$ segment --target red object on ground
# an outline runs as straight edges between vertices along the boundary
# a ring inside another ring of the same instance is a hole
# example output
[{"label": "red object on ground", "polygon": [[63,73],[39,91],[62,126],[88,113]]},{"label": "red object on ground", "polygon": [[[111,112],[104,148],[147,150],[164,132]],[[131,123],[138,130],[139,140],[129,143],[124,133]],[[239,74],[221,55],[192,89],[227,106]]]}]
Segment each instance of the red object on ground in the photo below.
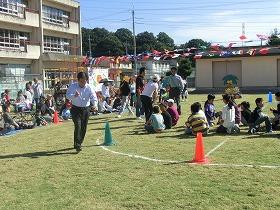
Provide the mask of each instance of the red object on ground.
[{"label": "red object on ground", "polygon": [[195,154],[194,159],[190,162],[192,163],[205,164],[209,162],[208,158],[206,156],[205,158],[204,150],[203,137],[201,132],[199,132],[198,134],[197,132],[196,145],[195,150]]},{"label": "red object on ground", "polygon": [[53,120],[54,124],[58,124],[59,122],[58,112],[56,111],[55,110]]}]

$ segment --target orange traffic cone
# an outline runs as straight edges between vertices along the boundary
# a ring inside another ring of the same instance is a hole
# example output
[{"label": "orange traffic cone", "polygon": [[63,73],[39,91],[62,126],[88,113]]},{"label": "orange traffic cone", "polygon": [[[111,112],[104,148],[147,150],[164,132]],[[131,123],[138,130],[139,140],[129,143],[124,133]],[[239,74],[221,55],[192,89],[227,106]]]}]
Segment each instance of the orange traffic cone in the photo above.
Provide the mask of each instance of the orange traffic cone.
[{"label": "orange traffic cone", "polygon": [[59,122],[58,112],[56,111],[55,110],[53,120],[54,124],[58,124]]},{"label": "orange traffic cone", "polygon": [[205,156],[204,152],[203,137],[201,132],[199,132],[198,134],[197,132],[196,145],[195,150],[195,154],[194,159],[190,162],[193,163],[204,164],[209,162],[208,158],[206,157]]}]

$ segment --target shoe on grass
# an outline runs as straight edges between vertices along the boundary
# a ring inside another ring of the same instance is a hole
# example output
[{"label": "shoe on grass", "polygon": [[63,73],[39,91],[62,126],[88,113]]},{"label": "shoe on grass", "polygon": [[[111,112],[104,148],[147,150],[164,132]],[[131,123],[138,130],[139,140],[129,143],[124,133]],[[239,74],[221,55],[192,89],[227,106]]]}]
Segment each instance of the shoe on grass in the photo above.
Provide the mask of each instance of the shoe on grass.
[{"label": "shoe on grass", "polygon": [[249,134],[255,134],[256,133],[256,129],[254,128],[253,128],[249,130]]}]

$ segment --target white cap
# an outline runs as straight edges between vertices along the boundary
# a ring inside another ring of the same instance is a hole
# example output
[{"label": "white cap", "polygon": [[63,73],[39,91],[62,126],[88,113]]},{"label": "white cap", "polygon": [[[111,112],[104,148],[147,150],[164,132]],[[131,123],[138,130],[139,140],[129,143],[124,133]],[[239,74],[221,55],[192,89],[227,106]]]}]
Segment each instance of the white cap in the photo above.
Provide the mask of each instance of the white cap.
[{"label": "white cap", "polygon": [[160,78],[158,74],[154,74],[152,77],[152,80],[155,81],[159,81],[160,79]]},{"label": "white cap", "polygon": [[173,99],[168,99],[167,102],[175,104],[173,103],[175,103]]}]

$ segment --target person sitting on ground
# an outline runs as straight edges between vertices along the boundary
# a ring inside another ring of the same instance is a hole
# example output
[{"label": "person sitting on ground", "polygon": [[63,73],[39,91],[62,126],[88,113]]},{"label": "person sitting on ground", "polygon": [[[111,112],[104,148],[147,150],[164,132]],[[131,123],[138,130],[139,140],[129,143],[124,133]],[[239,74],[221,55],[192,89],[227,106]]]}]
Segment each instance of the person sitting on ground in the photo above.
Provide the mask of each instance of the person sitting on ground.
[{"label": "person sitting on ground", "polygon": [[161,115],[163,116],[165,127],[165,129],[171,129],[172,125],[172,118],[168,112],[167,111],[167,106],[165,104],[161,103],[159,106],[161,111]]},{"label": "person sitting on ground", "polygon": [[173,99],[169,99],[166,101],[168,106],[167,111],[170,115],[172,118],[172,126],[175,126],[177,123],[180,117],[180,116],[177,109],[175,105],[175,101]]},{"label": "person sitting on ground", "polygon": [[199,132],[206,134],[208,133],[209,127],[205,114],[202,110],[201,104],[198,102],[197,102],[191,105],[191,114],[188,119],[186,123],[185,122],[186,128],[186,134],[191,134],[195,135]]},{"label": "person sitting on ground", "polygon": [[22,110],[25,105],[24,103],[25,99],[23,95],[23,93],[21,89],[20,91],[18,91],[16,100],[14,105],[15,107],[15,111],[18,112],[22,111]]},{"label": "person sitting on ground", "polygon": [[46,115],[47,114],[52,117],[55,111],[54,103],[52,95],[48,94],[44,104],[42,105],[41,109],[42,115]]},{"label": "person sitting on ground", "polygon": [[65,107],[62,112],[61,116],[63,120],[70,120],[71,116],[70,110],[71,108],[71,103],[69,102],[67,102]]},{"label": "person sitting on ground", "polygon": [[222,125],[220,125],[217,129],[217,133],[229,133],[227,134],[235,133],[239,133],[240,131],[238,124],[235,124],[235,111],[233,103],[230,96],[226,94],[224,95],[223,96],[223,101],[225,104],[222,111],[222,117],[221,121]]},{"label": "person sitting on ground", "polygon": [[145,128],[148,132],[149,133],[158,133],[162,132],[165,128],[164,120],[162,115],[160,114],[160,110],[159,106],[154,106],[153,109],[153,113],[150,117],[150,119],[146,122],[145,127]]},{"label": "person sitting on ground", "polygon": [[10,112],[11,99],[9,93],[10,95],[10,91],[7,89],[5,89],[4,93],[1,94],[1,101],[2,107],[4,112]]},{"label": "person sitting on ground", "polygon": [[250,109],[250,103],[245,101],[244,101],[239,105],[241,109],[241,121],[244,126],[248,126],[249,122],[252,112]]},{"label": "person sitting on ground", "polygon": [[241,109],[237,104],[235,101],[235,99],[239,99],[243,97],[241,95],[240,93],[238,93],[234,94],[231,98],[231,100],[233,104],[235,111],[235,124],[238,124],[238,126],[241,122]]},{"label": "person sitting on ground", "polygon": [[0,129],[1,133],[5,133],[10,130],[13,129],[17,129],[19,128],[19,124],[14,120],[12,118],[9,114],[10,113],[7,113],[0,105]]},{"label": "person sitting on ground", "polygon": [[266,130],[267,133],[272,133],[272,124],[270,118],[265,114],[263,112],[264,103],[262,98],[258,98],[255,100],[256,106],[256,107],[254,111],[253,111],[250,119],[249,128],[249,133],[252,134],[257,133],[259,129],[261,124],[264,122],[265,122]]},{"label": "person sitting on ground", "polygon": [[214,104],[215,96],[216,95],[210,94],[207,96],[207,100],[204,105],[204,109],[208,124],[210,125],[208,126],[213,126],[215,124],[214,121],[216,118],[215,108]]},{"label": "person sitting on ground", "polygon": [[275,93],[275,98],[278,104],[277,105],[277,109],[273,108],[272,108],[269,110],[273,113],[274,117],[272,120],[272,126],[274,130],[276,130],[278,125],[280,124],[280,92],[276,92],[278,93]]}]

